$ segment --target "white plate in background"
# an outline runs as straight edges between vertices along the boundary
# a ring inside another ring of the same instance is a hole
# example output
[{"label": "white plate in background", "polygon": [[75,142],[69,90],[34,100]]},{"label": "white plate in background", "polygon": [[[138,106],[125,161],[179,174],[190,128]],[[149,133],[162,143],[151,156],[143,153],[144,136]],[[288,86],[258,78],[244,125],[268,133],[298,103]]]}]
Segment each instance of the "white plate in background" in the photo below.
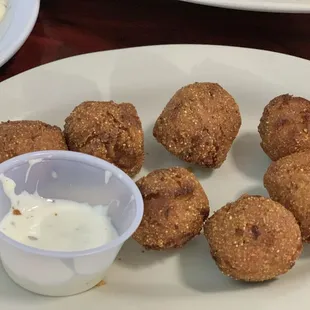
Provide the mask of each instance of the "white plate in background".
[{"label": "white plate in background", "polygon": [[8,6],[7,11],[3,19],[0,23],[0,67],[5,63],[18,51],[30,34],[34,26],[37,19],[40,4],[40,0],[8,0]]},{"label": "white plate in background", "polygon": [[[113,100],[117,102],[131,102],[136,106],[144,127],[146,160],[139,177],[154,169],[178,165],[189,166],[169,154],[152,136],[152,128],[157,117],[176,90],[182,86],[197,81],[218,82],[234,96],[240,107],[242,118],[242,127],[224,165],[212,173],[206,170],[193,168],[209,197],[212,212],[226,203],[239,197],[242,193],[257,194],[266,194],[262,185],[262,178],[269,161],[261,149],[257,126],[264,107],[272,98],[280,94],[289,93],[310,98],[309,78],[310,74],[310,61],[271,52],[250,49],[216,46],[190,45],[166,45],[145,47],[94,53],[65,59],[33,69],[0,83],[0,116],[0,120],[15,119],[37,119],[62,126],[65,118],[78,103],[87,100]],[[145,252],[132,240],[127,242],[104,280],[108,284],[80,295],[64,298],[49,298],[32,294],[15,285],[0,268],[0,310],[53,310],[57,309],[92,310],[156,310],[221,309],[238,310],[242,309],[261,310],[309,310],[310,272],[310,256],[309,245],[305,247],[304,254],[291,271],[277,280],[259,284],[246,284],[232,280],[220,273],[210,256],[207,243],[202,235],[192,241],[183,249],[165,252]]]},{"label": "white plate in background", "polygon": [[204,5],[233,9],[241,10],[254,11],[266,12],[289,13],[310,13],[310,0],[249,0],[179,0],[181,1],[194,3]]}]

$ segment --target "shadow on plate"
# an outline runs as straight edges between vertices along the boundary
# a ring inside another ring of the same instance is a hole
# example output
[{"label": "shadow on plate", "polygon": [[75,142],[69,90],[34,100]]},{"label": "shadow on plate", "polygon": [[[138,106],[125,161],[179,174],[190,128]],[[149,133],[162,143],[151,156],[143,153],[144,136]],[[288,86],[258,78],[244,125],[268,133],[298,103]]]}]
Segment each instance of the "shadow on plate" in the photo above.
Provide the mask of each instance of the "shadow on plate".
[{"label": "shadow on plate", "polygon": [[252,187],[246,188],[237,193],[235,199],[237,199],[241,197],[241,196],[245,194],[252,195],[258,195],[269,198],[269,195],[267,191],[263,186],[264,185],[257,185]]},{"label": "shadow on plate", "polygon": [[[162,309],[168,309],[162,306],[162,302],[160,298],[165,298],[165,301],[169,300],[175,302],[176,298],[180,299],[188,297],[195,298],[195,294],[191,291],[177,284],[155,283],[150,282],[152,281],[147,281],[144,283],[133,283],[129,285],[122,283],[118,283],[115,285],[110,284],[101,289],[107,294],[112,294],[118,296],[118,298],[124,298],[126,295],[136,299],[139,303],[144,302],[142,303],[152,304],[152,309],[155,309],[155,303],[159,303],[157,308]],[[147,306],[145,309],[149,309]],[[140,309],[139,307],[134,309]],[[165,276],[163,272],[163,277]]]},{"label": "shadow on plate", "polygon": [[160,251],[146,250],[138,244],[135,240],[131,238],[124,244],[115,263],[119,264],[126,265],[132,268],[141,269],[146,268],[151,265],[160,263],[172,256],[178,255],[179,251],[174,249],[167,251]]},{"label": "shadow on plate", "polygon": [[303,249],[302,253],[300,257],[300,259],[305,259],[309,260],[310,258],[310,244],[308,244],[304,243],[303,245]]},{"label": "shadow on plate", "polygon": [[180,253],[179,259],[181,278],[185,285],[197,291],[203,292],[205,293],[210,292],[234,291],[242,289],[251,289],[268,285],[277,280],[260,283],[247,283],[240,281],[236,281],[224,275],[220,272],[210,254],[207,242],[203,236],[199,236],[187,245]]},{"label": "shadow on plate", "polygon": [[236,166],[240,171],[240,172],[253,179],[261,181],[263,180],[263,177],[271,161],[264,153],[260,146],[260,138],[258,134],[253,132],[248,132],[237,137],[233,145],[232,150],[232,156],[235,162]]}]

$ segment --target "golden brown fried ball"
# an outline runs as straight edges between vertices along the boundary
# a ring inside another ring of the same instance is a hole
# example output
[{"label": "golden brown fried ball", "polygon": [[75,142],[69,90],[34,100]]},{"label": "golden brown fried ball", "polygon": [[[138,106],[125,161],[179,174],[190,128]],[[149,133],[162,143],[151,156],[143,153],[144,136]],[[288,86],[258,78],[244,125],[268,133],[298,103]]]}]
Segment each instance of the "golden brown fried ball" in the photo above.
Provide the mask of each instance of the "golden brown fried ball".
[{"label": "golden brown fried ball", "polygon": [[137,181],[137,185],[140,190],[144,200],[144,213],[142,221],[139,227],[132,237],[139,243],[147,249],[162,250],[172,248],[179,248],[201,232],[203,224],[209,213],[209,204],[207,196],[202,187],[194,175],[184,168],[176,167],[172,168],[156,170]]},{"label": "golden brown fried ball", "polygon": [[16,156],[35,151],[52,150],[67,150],[67,146],[62,132],[59,127],[50,125],[40,121],[20,120],[22,121],[9,121],[0,123],[0,143],[1,147],[0,152],[0,163]]},{"label": "golden brown fried ball", "polygon": [[272,199],[279,202],[292,212],[297,220],[301,228],[302,237],[305,242],[310,242],[310,151],[296,153],[282,158],[270,165],[264,177],[264,185]]},{"label": "golden brown fried ball", "polygon": [[134,106],[129,103],[124,103],[118,104],[112,101],[105,102],[103,101],[88,101],[82,103],[76,107],[65,121],[64,131],[68,146],[70,150],[89,154],[103,159],[113,164],[121,169],[130,176],[133,176],[139,172],[142,166],[144,159],[144,137],[141,122]]},{"label": "golden brown fried ball", "polygon": [[258,130],[262,140],[261,146],[265,153],[269,156],[271,160],[275,161],[285,156],[298,152],[306,150],[310,150],[310,101],[300,97],[295,97],[287,94],[285,95],[281,95],[273,99],[265,108],[259,124]]},{"label": "golden brown fried ball", "polygon": [[238,280],[242,280],[252,282],[258,282],[272,279],[287,272],[293,267],[296,260],[300,255],[302,248],[301,234],[300,229],[292,213],[285,208],[280,204],[264,197],[244,195],[234,202],[229,203],[218,211],[206,221],[204,229],[205,235],[209,243],[212,256],[220,270],[226,275]]},{"label": "golden brown fried ball", "polygon": [[220,167],[225,160],[233,142],[237,135],[241,124],[241,118],[238,106],[232,96],[218,84],[212,83],[195,83],[184,87],[177,91],[171,99],[157,120],[153,132],[154,137],[170,152],[184,161],[197,164],[205,167],[214,168]]}]

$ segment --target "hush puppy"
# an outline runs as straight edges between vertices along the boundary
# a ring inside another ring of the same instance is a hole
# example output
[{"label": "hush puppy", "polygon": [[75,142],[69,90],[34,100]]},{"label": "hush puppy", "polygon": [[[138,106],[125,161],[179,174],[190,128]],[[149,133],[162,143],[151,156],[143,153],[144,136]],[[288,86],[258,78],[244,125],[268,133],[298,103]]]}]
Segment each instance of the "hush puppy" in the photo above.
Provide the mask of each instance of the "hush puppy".
[{"label": "hush puppy", "polygon": [[87,101],[78,105],[66,119],[65,124],[64,131],[67,143],[70,150],[89,154],[103,159],[113,164],[121,169],[130,176],[133,176],[139,172],[142,166],[144,159],[144,137],[141,122],[134,106],[129,103],[124,103],[118,104],[112,101],[105,102],[103,101]]},{"label": "hush puppy", "polygon": [[22,121],[9,121],[0,123],[0,143],[1,147],[0,152],[0,163],[16,156],[35,151],[50,150],[67,150],[67,146],[62,132],[59,127],[50,125],[40,121],[20,120]]},{"label": "hush puppy", "polygon": [[170,152],[184,161],[210,168],[217,168],[221,166],[225,160],[233,142],[237,135],[241,124],[241,118],[238,106],[233,97],[219,85],[214,83],[195,83],[186,86],[178,90],[166,106],[157,120],[154,127],[153,132],[154,137]]},{"label": "hush puppy", "polygon": [[281,95],[273,99],[265,108],[259,124],[258,129],[262,141],[261,146],[265,153],[269,156],[271,160],[275,161],[285,156],[298,152],[306,150],[310,150],[310,101],[300,97],[295,97],[287,94],[285,95]]},{"label": "hush puppy", "polygon": [[205,220],[209,214],[209,201],[202,187],[194,175],[184,168],[175,167],[173,168],[156,170],[137,181],[137,185],[140,190],[144,200],[144,213],[142,221],[139,227],[134,234],[133,237],[138,243],[148,249],[159,250],[163,250],[171,248],[180,248],[190,240],[201,232]]},{"label": "hush puppy", "polygon": [[303,241],[310,243],[310,149],[309,151],[297,153],[284,157],[275,162],[270,165],[264,177],[264,185],[272,199],[279,202],[292,212],[300,225]]},{"label": "hush puppy", "polygon": [[287,272],[293,267],[296,260],[300,255],[302,248],[301,234],[300,229],[292,213],[285,208],[280,204],[264,197],[244,195],[234,202],[229,203],[218,211],[206,221],[204,229],[205,236],[209,242],[211,254],[222,273],[237,280],[242,280],[250,282],[258,282],[272,279]]}]

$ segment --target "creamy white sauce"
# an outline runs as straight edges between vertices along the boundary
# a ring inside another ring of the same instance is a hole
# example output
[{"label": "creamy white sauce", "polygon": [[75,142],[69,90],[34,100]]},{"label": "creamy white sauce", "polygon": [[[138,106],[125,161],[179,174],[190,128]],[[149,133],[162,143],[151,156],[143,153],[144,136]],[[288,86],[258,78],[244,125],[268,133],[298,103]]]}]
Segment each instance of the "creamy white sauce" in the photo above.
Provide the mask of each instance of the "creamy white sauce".
[{"label": "creamy white sauce", "polygon": [[0,0],[0,21],[4,18],[7,8],[7,0]]},{"label": "creamy white sauce", "polygon": [[[23,244],[41,249],[57,251],[73,251],[84,250],[101,246],[109,242],[118,236],[117,232],[107,214],[109,206],[97,206],[93,207],[85,203],[79,203],[74,201],[57,199],[47,199],[40,197],[37,193],[31,194],[25,191],[18,195],[14,194],[16,185],[14,181],[0,174],[0,181],[2,182],[5,193],[9,198],[11,202],[11,210],[3,219],[0,223],[0,230],[9,237]],[[32,166],[35,162],[29,164]]]}]

